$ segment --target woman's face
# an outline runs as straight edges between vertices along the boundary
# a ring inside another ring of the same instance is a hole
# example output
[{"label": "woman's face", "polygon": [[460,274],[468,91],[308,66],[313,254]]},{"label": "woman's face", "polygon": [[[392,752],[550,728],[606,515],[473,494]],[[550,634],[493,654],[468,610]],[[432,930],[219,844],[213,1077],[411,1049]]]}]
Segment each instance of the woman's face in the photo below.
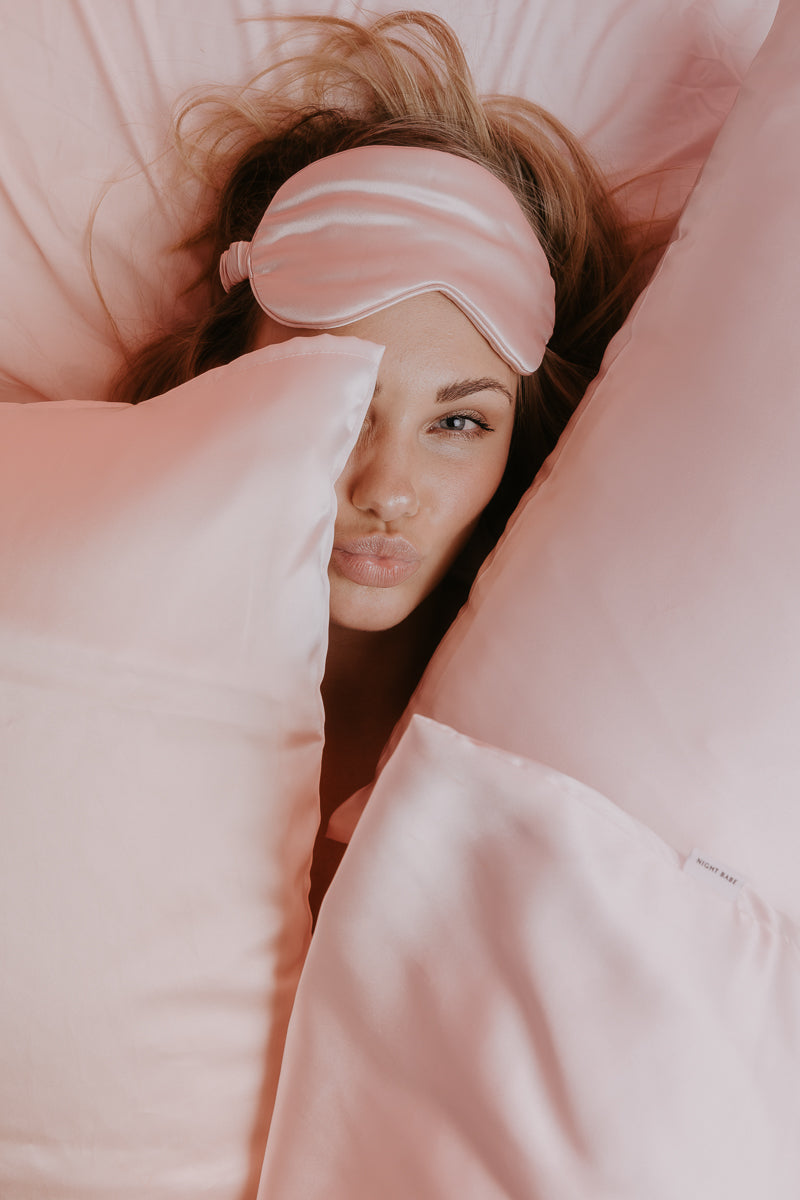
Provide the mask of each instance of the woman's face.
[{"label": "woman's face", "polygon": [[[510,447],[518,377],[491,347],[463,313],[441,293],[426,293],[330,332],[336,335],[359,337],[385,346],[375,392],[355,447],[335,488],[338,502],[333,551],[329,566],[331,622],[357,630],[384,630],[399,624],[434,590],[461,551],[502,478]],[[283,341],[304,331],[281,327],[265,315],[256,348]]]}]

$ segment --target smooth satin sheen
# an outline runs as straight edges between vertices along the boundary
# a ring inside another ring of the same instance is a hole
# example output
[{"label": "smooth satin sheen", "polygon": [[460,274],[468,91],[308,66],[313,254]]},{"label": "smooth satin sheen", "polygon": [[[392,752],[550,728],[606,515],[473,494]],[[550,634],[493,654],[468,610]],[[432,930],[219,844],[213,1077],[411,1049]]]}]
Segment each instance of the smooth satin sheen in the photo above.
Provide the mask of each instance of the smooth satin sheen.
[{"label": "smooth satin sheen", "polygon": [[324,734],[320,687],[325,661],[328,592],[326,575],[335,518],[334,483],[355,440],[374,388],[380,350],[355,338],[301,338],[250,354],[140,406],[88,403],[0,404],[0,964],[0,1195],[6,1200],[236,1200],[252,1193],[264,1146],[288,1017],[310,932],[306,882],[319,814],[318,781]]},{"label": "smooth satin sheen", "polygon": [[382,310],[392,304],[429,291],[441,291],[463,311],[502,358],[521,374],[532,374],[540,364],[555,321],[554,285],[545,253],[511,191],[488,170],[471,161],[442,151],[410,147],[371,146],[352,149],[317,161],[290,178],[276,193],[251,242],[235,242],[221,258],[220,273],[226,291],[248,277],[260,307],[282,325],[331,330]]},{"label": "smooth satin sheen", "polygon": [[676,849],[597,792],[549,767],[480,743],[416,715],[386,768],[322,907],[291,1017],[258,1200],[695,1200],[796,1200],[800,1192],[800,1088],[800,955],[797,929],[750,884],[724,897],[707,880],[687,872]]}]

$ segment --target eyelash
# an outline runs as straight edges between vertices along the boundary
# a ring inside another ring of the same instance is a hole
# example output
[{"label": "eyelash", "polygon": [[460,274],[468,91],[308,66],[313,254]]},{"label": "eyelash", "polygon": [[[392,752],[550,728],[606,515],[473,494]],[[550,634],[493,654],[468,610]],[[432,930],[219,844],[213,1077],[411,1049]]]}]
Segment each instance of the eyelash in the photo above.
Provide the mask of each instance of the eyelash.
[{"label": "eyelash", "polygon": [[[455,412],[441,418],[436,427],[449,436],[465,438],[479,437],[486,433],[493,432],[493,428],[480,414],[473,412]],[[474,428],[448,429],[443,427],[443,422],[461,420],[472,422]]]}]

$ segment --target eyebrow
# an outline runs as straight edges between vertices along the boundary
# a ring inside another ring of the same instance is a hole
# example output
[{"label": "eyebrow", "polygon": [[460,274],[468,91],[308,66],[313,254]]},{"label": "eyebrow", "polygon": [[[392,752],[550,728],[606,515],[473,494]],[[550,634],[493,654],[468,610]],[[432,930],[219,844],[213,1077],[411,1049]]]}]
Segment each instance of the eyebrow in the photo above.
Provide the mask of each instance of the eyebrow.
[{"label": "eyebrow", "polygon": [[[435,403],[440,404],[448,404],[456,402],[468,396],[478,392],[489,390],[498,392],[504,395],[512,406],[515,404],[515,395],[503,384],[499,380],[489,377],[485,377],[477,379],[467,379],[438,388]],[[379,381],[374,390],[374,394],[378,395],[382,389]]]},{"label": "eyebrow", "polygon": [[437,391],[436,404],[453,403],[474,393],[487,390],[496,391],[506,396],[510,404],[514,405],[515,397],[506,386],[496,379],[489,377],[485,377],[477,379],[468,379],[444,386]]}]

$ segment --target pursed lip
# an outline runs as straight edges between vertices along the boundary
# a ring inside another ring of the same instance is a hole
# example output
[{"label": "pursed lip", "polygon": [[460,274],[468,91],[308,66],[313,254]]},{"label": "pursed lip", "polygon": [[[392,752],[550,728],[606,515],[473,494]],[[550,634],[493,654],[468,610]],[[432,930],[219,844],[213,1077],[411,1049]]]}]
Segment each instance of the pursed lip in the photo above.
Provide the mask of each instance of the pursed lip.
[{"label": "pursed lip", "polygon": [[352,582],[368,587],[393,587],[411,577],[418,569],[421,563],[421,557],[413,545],[401,537],[374,534],[357,537],[336,539],[333,549],[331,563],[339,574]]}]

